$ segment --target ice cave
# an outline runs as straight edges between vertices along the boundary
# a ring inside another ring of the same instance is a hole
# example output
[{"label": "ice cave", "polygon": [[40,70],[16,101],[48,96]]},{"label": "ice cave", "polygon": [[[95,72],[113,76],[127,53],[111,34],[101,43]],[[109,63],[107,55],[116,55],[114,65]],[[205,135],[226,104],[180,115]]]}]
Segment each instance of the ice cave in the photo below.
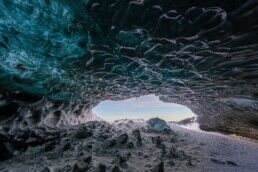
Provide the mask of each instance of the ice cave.
[{"label": "ice cave", "polygon": [[[258,0],[0,0],[0,172],[147,172],[258,172],[258,19]],[[191,130],[187,126],[197,123],[199,130]],[[143,103],[145,112],[140,108]]]}]

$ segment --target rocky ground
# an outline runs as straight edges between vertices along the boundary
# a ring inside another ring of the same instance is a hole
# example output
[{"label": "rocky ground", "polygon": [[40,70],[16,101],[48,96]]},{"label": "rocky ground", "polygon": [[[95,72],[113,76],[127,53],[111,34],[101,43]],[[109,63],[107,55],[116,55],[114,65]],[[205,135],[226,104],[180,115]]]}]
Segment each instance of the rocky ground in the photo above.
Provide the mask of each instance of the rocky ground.
[{"label": "rocky ground", "polygon": [[[211,133],[193,131],[181,128],[179,125],[171,123],[168,124],[160,119],[152,119],[146,122],[144,121],[133,121],[129,120],[117,121],[111,124],[106,122],[92,121],[79,126],[58,130],[53,130],[49,129],[48,132],[34,129],[34,133],[27,131],[16,133],[17,138],[7,138],[1,137],[1,152],[5,149],[10,155],[9,159],[1,155],[0,171],[17,172],[38,171],[42,172],[55,171],[72,171],[76,172],[87,171],[97,171],[101,172],[108,171],[116,172],[123,171],[141,171],[152,171],[156,172],[169,171],[258,171],[258,144],[254,142],[223,135]],[[18,151],[17,146],[23,147]],[[8,160],[3,161],[4,158]]]},{"label": "rocky ground", "polygon": [[[68,122],[73,122],[74,116],[86,116],[82,112],[89,111],[99,103],[106,100],[119,100],[146,95],[154,94],[165,102],[181,104],[191,109],[198,117],[198,121],[202,129],[240,135],[258,140],[258,34],[258,0],[158,0],[63,0],[1,0],[0,5],[0,87],[4,89],[0,96],[0,119],[7,119],[16,115],[15,119],[8,120],[24,125],[31,125],[29,120],[35,123],[49,121],[53,126]],[[39,107],[31,106],[31,102],[39,101],[35,96],[28,98],[24,93],[42,97],[49,102]],[[24,104],[24,96],[30,103]],[[55,107],[47,108],[53,103]]]}]

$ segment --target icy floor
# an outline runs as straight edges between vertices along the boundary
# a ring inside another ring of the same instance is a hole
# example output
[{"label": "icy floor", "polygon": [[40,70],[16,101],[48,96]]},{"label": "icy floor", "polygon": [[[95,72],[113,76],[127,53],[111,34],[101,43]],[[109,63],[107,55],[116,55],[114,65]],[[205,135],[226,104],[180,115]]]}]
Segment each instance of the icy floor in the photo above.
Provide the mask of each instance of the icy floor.
[{"label": "icy floor", "polygon": [[199,132],[188,130],[171,123],[168,125],[172,129],[158,131],[156,127],[161,125],[163,129],[168,127],[164,121],[156,119],[152,119],[155,122],[151,126],[149,122],[128,120],[117,121],[112,124],[97,121],[88,123],[65,131],[60,131],[57,139],[35,147],[30,147],[24,152],[17,152],[16,157],[4,162],[0,163],[0,171],[27,172],[33,171],[48,172],[62,171],[67,172],[87,171],[94,172],[103,170],[108,171],[123,171],[127,172],[136,171],[134,172],[152,171],[156,172],[179,171],[186,172],[191,171],[201,172],[199,171],[220,172],[226,171],[229,172],[253,172],[258,170],[258,143],[223,135],[215,135],[205,132]]}]

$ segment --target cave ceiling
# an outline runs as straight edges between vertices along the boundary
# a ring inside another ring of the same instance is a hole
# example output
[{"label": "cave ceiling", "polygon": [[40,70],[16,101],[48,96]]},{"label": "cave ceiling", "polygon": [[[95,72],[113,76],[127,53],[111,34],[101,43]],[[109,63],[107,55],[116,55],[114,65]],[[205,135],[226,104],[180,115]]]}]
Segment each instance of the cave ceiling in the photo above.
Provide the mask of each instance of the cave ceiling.
[{"label": "cave ceiling", "polygon": [[[257,105],[258,93],[258,44],[257,40],[258,36],[258,1],[254,0],[245,1],[237,0],[224,1],[216,0],[207,1],[201,0],[162,0],[158,1],[152,0],[80,0],[75,1],[67,0],[12,0],[1,0],[0,6],[0,83],[4,97],[12,97],[14,90],[43,97],[47,100],[79,105],[90,109],[101,101],[109,99],[118,100],[141,95],[156,94],[164,101],[179,103],[189,107],[201,117],[204,113],[211,117],[202,121],[212,120],[216,114],[231,113],[239,114],[244,110],[251,113],[250,121],[256,121],[258,110],[254,107],[239,107],[235,102],[235,98],[252,101]],[[243,120],[239,116],[239,121]]]}]

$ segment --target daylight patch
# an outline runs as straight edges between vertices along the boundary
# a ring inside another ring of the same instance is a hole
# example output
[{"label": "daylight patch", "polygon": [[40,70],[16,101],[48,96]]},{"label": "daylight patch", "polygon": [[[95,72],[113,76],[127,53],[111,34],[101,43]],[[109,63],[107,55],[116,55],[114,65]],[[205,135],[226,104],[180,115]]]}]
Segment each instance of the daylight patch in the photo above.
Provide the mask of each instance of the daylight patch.
[{"label": "daylight patch", "polygon": [[181,120],[195,116],[195,114],[188,108],[182,105],[177,104],[173,103],[167,103],[160,100],[158,96],[152,95],[146,95],[144,96],[136,97],[119,101],[108,100],[100,102],[97,106],[93,108],[93,113],[94,113],[103,120],[112,121],[120,119],[142,119],[146,120],[152,118],[158,117],[167,121],[177,121]]}]

